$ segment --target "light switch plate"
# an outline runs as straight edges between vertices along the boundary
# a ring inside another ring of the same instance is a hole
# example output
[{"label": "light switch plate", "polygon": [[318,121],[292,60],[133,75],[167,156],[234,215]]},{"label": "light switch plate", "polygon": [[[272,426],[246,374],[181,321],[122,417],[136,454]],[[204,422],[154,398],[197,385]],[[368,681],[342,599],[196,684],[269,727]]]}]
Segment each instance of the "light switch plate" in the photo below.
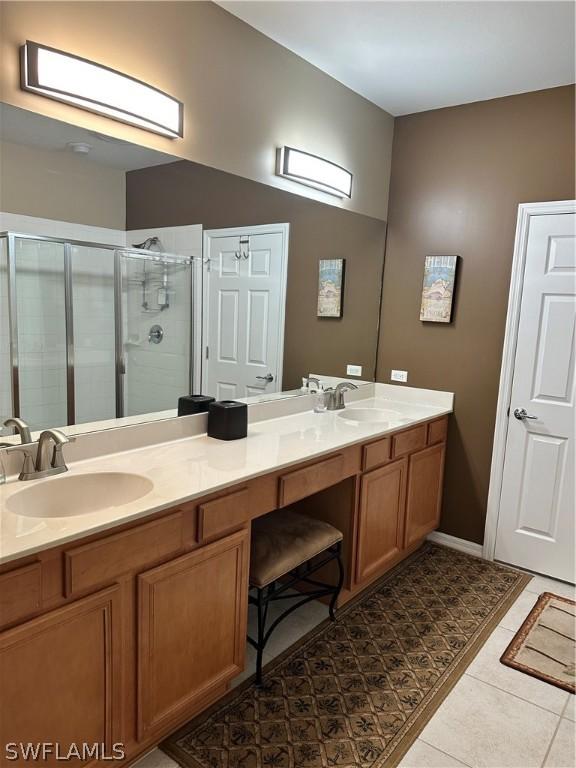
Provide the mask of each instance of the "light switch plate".
[{"label": "light switch plate", "polygon": [[407,371],[391,369],[391,380],[394,381],[402,382],[406,383],[408,379],[408,373]]},{"label": "light switch plate", "polygon": [[350,376],[361,376],[362,374],[362,366],[350,364],[348,364],[347,367],[346,373]]}]

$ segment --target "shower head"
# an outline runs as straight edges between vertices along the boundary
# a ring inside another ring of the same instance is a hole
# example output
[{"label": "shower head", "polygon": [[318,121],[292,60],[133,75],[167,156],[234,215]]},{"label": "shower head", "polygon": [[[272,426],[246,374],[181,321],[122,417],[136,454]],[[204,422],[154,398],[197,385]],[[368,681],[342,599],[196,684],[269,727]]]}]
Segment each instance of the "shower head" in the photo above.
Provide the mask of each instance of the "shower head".
[{"label": "shower head", "polygon": [[153,246],[160,246],[160,239],[156,236],[151,236],[141,243],[137,244],[132,244],[132,247],[135,248],[147,250],[151,250]]}]

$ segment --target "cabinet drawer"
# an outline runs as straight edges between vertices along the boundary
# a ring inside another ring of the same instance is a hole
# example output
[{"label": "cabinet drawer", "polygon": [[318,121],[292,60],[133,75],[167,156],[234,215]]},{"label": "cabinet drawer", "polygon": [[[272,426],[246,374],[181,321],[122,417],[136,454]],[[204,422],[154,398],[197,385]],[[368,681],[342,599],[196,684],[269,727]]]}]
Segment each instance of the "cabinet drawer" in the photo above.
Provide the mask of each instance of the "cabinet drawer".
[{"label": "cabinet drawer", "polygon": [[67,597],[110,581],[122,574],[145,567],[180,551],[183,545],[183,517],[180,510],[158,520],[143,524],[137,527],[73,549],[65,552],[65,593]]},{"label": "cabinet drawer", "polygon": [[364,446],[363,450],[362,467],[364,471],[377,467],[389,461],[390,459],[392,438],[387,437]]},{"label": "cabinet drawer", "polygon": [[426,447],[427,435],[427,425],[423,424],[408,430],[393,437],[392,454],[392,458],[398,458]]},{"label": "cabinet drawer", "polygon": [[33,563],[0,575],[0,625],[5,625],[27,616],[40,609],[41,603],[41,563]]},{"label": "cabinet drawer", "polygon": [[428,445],[444,442],[446,442],[448,421],[446,417],[442,417],[444,418],[428,423],[428,437],[427,441]]},{"label": "cabinet drawer", "polygon": [[245,488],[228,495],[199,505],[198,523],[199,527],[199,540],[202,541],[225,533],[247,522],[250,518],[249,490]]},{"label": "cabinet drawer", "polygon": [[301,469],[288,473],[280,477],[279,496],[279,506],[283,507],[311,495],[339,482],[344,478],[344,457],[341,453],[332,457]]}]

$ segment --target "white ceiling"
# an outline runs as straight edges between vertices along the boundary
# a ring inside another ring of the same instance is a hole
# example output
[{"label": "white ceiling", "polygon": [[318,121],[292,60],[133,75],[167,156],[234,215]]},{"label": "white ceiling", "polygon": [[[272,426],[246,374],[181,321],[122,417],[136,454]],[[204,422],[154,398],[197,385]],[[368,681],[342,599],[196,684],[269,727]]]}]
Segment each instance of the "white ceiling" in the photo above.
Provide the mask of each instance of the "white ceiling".
[{"label": "white ceiling", "polygon": [[490,0],[415,1],[311,0],[302,1],[284,0],[221,0],[222,7],[392,114],[399,115],[573,83],[575,79],[575,5],[572,1]]},{"label": "white ceiling", "polygon": [[4,141],[51,150],[68,152],[67,143],[82,142],[90,144],[92,148],[88,154],[82,156],[86,161],[126,171],[174,162],[179,158],[154,150],[68,124],[36,113],[18,108],[4,103],[0,103],[0,138]]}]

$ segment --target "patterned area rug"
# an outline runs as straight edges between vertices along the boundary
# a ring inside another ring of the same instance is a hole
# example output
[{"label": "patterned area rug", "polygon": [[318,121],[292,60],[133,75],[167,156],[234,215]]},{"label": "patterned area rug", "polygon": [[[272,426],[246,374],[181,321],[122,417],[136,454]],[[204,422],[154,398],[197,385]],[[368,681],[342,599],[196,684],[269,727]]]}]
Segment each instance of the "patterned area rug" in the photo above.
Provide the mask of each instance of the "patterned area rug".
[{"label": "patterned area rug", "polygon": [[501,662],[506,665],[573,693],[576,692],[576,671],[575,667],[576,649],[575,635],[576,603],[569,599],[544,591],[501,658]]},{"label": "patterned area rug", "polygon": [[427,544],[338,612],[337,622],[326,621],[265,667],[265,686],[258,691],[249,680],[203,714],[186,725],[160,746],[184,767],[188,768],[394,768],[531,577],[501,566],[441,546]]}]

